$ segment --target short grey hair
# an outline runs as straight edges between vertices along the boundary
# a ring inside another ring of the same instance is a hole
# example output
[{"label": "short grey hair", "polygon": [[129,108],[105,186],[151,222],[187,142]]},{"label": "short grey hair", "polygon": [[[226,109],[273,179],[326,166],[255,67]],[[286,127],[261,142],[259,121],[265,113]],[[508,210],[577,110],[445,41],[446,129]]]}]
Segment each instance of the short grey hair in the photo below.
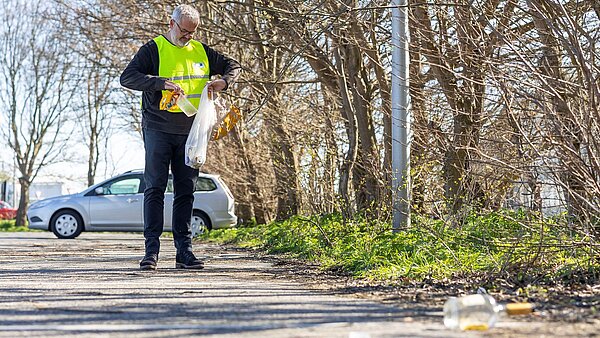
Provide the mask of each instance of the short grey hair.
[{"label": "short grey hair", "polygon": [[178,22],[179,23],[181,23],[182,18],[185,17],[196,23],[200,22],[199,21],[199,12],[193,7],[189,5],[183,4],[182,5],[178,5],[174,10],[172,14],[172,19]]}]

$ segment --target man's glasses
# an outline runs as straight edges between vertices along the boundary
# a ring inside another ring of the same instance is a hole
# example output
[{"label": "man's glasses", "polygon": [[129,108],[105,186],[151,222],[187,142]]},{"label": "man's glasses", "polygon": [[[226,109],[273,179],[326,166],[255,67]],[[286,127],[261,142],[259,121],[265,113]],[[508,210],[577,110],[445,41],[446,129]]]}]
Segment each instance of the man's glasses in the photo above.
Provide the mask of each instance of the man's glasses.
[{"label": "man's glasses", "polygon": [[173,20],[177,26],[181,33],[183,33],[184,36],[192,36],[196,34],[196,31],[189,31],[182,28],[179,23],[175,20]]}]

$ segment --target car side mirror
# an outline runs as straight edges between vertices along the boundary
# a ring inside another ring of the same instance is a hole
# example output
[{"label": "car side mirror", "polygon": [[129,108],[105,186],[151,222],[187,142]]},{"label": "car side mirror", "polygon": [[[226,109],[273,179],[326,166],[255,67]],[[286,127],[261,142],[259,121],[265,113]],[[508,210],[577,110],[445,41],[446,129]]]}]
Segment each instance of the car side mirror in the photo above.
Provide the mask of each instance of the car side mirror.
[{"label": "car side mirror", "polygon": [[104,193],[104,188],[102,187],[96,187],[98,188],[94,188],[96,189],[94,190],[97,195],[103,195]]}]

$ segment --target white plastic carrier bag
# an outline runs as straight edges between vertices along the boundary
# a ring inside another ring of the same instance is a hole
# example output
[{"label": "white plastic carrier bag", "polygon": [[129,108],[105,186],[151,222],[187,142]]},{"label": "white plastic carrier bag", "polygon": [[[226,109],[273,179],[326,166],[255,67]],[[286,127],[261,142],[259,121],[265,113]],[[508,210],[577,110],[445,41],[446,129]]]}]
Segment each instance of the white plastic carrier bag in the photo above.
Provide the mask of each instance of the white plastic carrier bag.
[{"label": "white plastic carrier bag", "polygon": [[205,86],[201,96],[201,100],[186,142],[186,151],[185,164],[195,169],[200,169],[203,164],[205,163],[208,144],[211,137],[213,128],[217,121],[216,112],[214,102],[211,98],[209,98],[207,86]]}]

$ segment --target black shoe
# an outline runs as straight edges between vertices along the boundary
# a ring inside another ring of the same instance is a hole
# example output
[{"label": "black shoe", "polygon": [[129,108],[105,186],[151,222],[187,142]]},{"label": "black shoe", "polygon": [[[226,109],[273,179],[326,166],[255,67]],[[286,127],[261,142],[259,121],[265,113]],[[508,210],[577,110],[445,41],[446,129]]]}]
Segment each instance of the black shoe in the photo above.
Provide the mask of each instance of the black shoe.
[{"label": "black shoe", "polygon": [[188,251],[181,253],[180,255],[179,252],[176,256],[176,268],[179,269],[202,269],[204,268],[204,264],[202,260],[197,259],[192,252]]},{"label": "black shoe", "polygon": [[156,254],[146,254],[142,260],[140,262],[140,269],[143,270],[156,270],[157,268],[158,255]]}]

